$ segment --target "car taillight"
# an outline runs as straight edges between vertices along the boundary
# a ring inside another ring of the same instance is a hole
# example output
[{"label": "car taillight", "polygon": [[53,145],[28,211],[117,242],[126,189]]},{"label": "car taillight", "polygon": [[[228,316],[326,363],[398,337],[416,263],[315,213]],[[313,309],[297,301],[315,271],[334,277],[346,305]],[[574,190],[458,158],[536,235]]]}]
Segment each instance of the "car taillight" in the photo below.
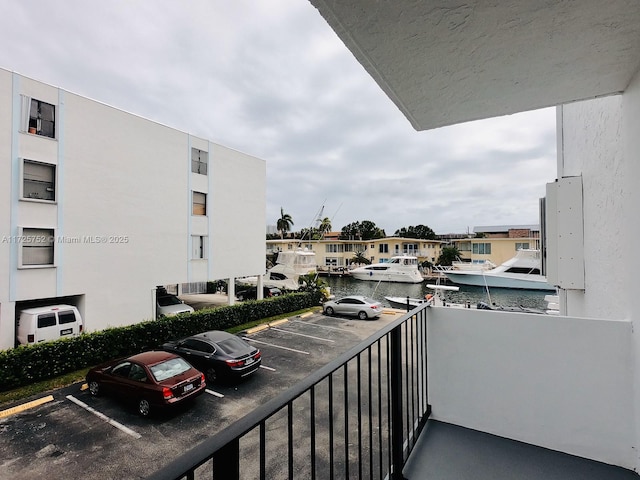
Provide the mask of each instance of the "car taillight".
[{"label": "car taillight", "polygon": [[79,333],[82,333],[83,331],[83,326],[81,323],[79,326]]},{"label": "car taillight", "polygon": [[35,336],[33,334],[29,334],[27,338],[27,342],[29,343],[33,343],[35,340]]},{"label": "car taillight", "polygon": [[205,375],[203,374],[201,374],[201,385],[205,385]]},{"label": "car taillight", "polygon": [[255,354],[254,359],[256,360],[261,357],[261,352],[259,351]]},{"label": "car taillight", "polygon": [[170,388],[164,387],[163,390],[163,396],[165,400],[171,399],[174,396]]},{"label": "car taillight", "polygon": [[226,360],[227,365],[231,367],[239,367],[244,365],[244,360]]}]

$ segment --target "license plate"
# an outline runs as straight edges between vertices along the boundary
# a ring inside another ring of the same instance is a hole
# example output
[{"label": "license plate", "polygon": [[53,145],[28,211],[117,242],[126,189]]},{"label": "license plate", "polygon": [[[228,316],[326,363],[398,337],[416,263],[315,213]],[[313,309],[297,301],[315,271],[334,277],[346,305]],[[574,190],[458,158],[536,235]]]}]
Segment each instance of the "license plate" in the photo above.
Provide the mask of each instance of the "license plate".
[{"label": "license plate", "polygon": [[185,393],[193,389],[194,387],[194,385],[192,384],[186,384],[183,391]]},{"label": "license plate", "polygon": [[245,360],[245,365],[248,365],[254,362],[254,359],[253,358],[249,358]]},{"label": "license plate", "polygon": [[70,328],[68,329],[64,329],[60,331],[60,335],[68,335],[72,334],[73,330],[74,329]]}]

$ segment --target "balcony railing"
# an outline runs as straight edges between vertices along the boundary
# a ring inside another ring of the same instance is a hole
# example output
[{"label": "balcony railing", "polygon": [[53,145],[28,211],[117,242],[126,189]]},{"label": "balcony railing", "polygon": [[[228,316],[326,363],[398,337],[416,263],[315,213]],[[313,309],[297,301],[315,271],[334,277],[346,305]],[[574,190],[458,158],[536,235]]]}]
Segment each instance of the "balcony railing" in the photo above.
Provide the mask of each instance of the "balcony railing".
[{"label": "balcony railing", "polygon": [[429,308],[422,307],[403,316],[278,396],[184,454],[149,477],[158,480],[208,478],[230,480],[249,478],[270,479],[274,478],[385,479],[402,480],[402,468],[429,416],[427,365],[427,315]]}]

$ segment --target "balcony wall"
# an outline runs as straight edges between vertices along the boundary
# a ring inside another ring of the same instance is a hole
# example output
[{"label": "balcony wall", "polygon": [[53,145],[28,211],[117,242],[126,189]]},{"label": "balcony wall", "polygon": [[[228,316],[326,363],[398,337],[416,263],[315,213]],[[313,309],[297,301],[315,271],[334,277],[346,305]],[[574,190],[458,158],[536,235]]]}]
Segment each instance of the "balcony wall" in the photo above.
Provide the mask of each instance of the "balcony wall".
[{"label": "balcony wall", "polygon": [[635,467],[633,413],[633,359],[631,323],[619,321],[439,308],[432,308],[429,317],[428,347],[429,387],[432,418],[501,436],[631,469]]}]

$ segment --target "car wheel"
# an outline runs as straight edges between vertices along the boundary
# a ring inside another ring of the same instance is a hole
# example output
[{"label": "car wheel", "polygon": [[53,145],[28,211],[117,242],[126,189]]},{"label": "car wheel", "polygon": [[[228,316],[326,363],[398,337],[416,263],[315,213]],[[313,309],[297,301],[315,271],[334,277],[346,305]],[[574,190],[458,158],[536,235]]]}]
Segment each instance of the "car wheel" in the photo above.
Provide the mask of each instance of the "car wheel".
[{"label": "car wheel", "polygon": [[141,416],[145,417],[149,415],[151,409],[148,400],[142,398],[139,402],[138,406],[138,410]]},{"label": "car wheel", "polygon": [[360,311],[358,314],[358,318],[361,320],[367,320],[368,318],[368,316],[366,312],[364,311]]},{"label": "car wheel", "polygon": [[206,378],[207,382],[211,383],[215,383],[218,379],[218,375],[216,369],[212,367],[211,367],[207,369],[206,374]]},{"label": "car wheel", "polygon": [[332,307],[327,307],[325,311],[326,314],[330,316],[332,316],[334,313],[334,311]]},{"label": "car wheel", "polygon": [[94,380],[91,380],[88,385],[89,391],[92,396],[98,396],[100,393],[100,386],[98,382]]}]

